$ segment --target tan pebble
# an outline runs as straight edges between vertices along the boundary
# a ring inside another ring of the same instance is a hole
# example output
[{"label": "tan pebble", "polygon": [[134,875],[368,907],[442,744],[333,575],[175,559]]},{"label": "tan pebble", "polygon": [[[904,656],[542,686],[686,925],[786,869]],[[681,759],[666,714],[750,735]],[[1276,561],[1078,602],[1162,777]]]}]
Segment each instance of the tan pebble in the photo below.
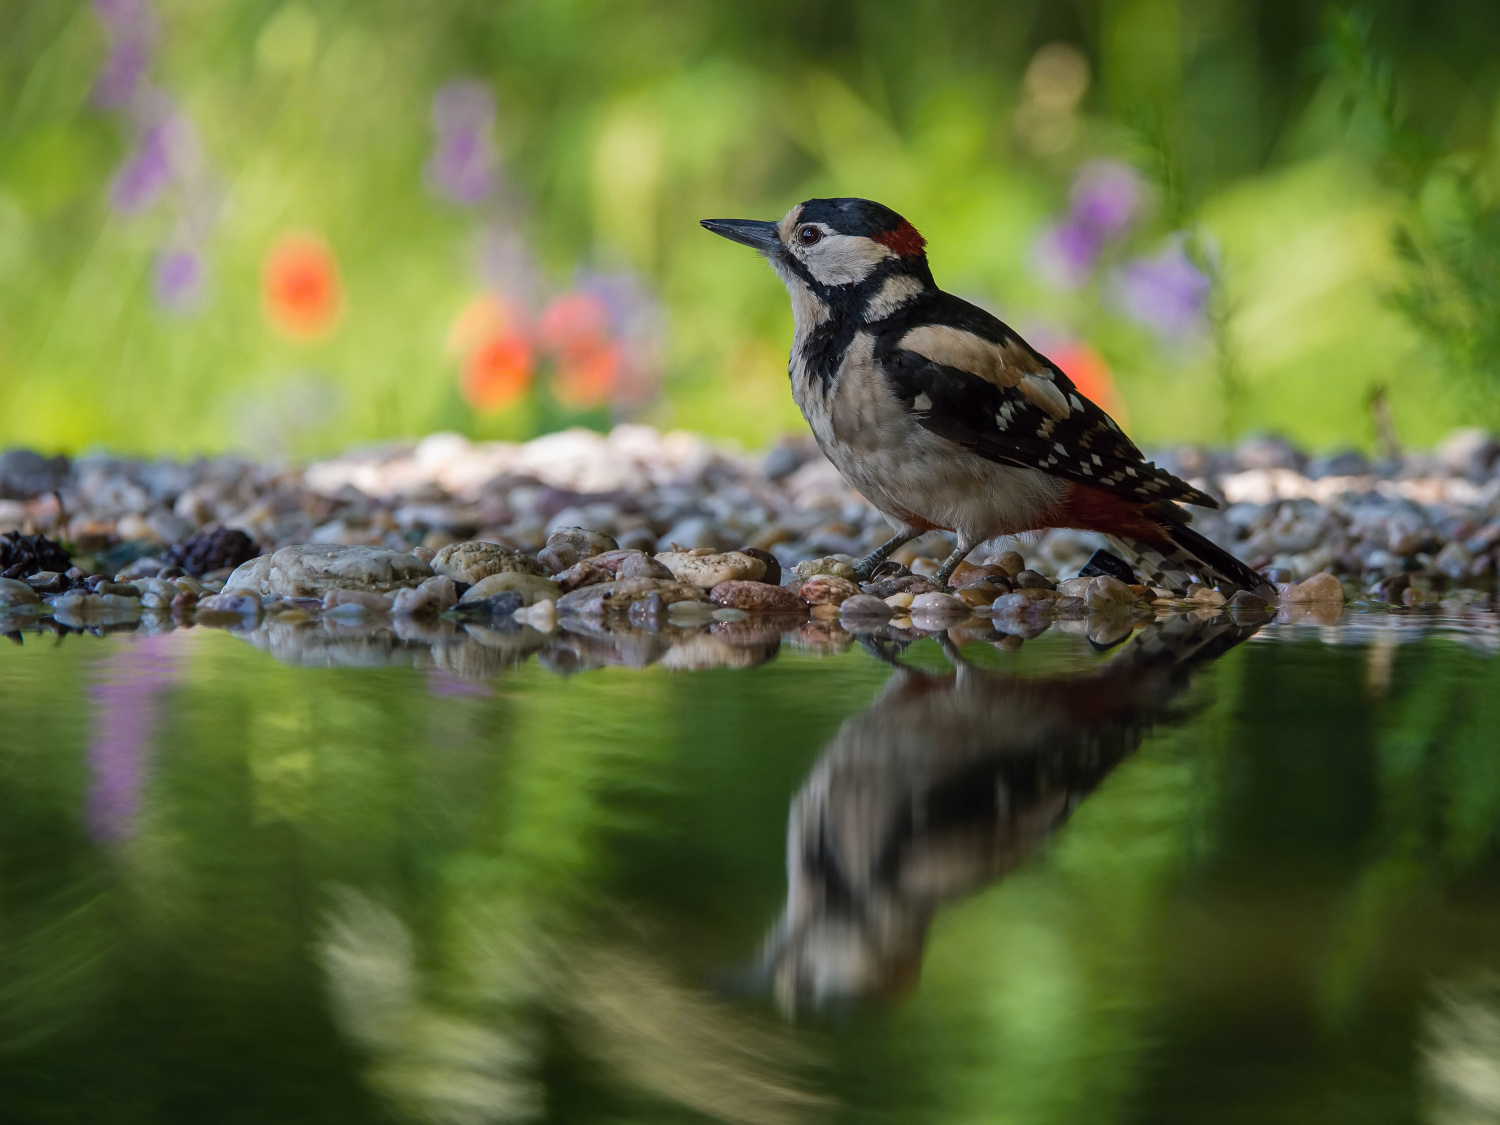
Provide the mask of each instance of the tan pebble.
[{"label": "tan pebble", "polygon": [[885,599],[885,603],[895,609],[902,609],[911,606],[914,599],[914,595],[908,592],[898,592]]},{"label": "tan pebble", "polygon": [[1323,603],[1340,606],[1344,600],[1343,586],[1333,574],[1321,573],[1312,576],[1303,582],[1289,587],[1280,592],[1280,600],[1294,604]]},{"label": "tan pebble", "polygon": [[999,592],[992,586],[985,584],[977,584],[963,587],[956,591],[956,596],[969,606],[986,606],[993,603]]},{"label": "tan pebble", "polygon": [[838,605],[825,603],[813,605],[810,611],[811,615],[815,618],[826,620],[839,618],[840,610]]},{"label": "tan pebble", "polygon": [[813,605],[827,604],[836,606],[848,598],[860,593],[859,587],[849,580],[831,575],[821,574],[812,577],[803,582],[798,592],[804,601]]}]

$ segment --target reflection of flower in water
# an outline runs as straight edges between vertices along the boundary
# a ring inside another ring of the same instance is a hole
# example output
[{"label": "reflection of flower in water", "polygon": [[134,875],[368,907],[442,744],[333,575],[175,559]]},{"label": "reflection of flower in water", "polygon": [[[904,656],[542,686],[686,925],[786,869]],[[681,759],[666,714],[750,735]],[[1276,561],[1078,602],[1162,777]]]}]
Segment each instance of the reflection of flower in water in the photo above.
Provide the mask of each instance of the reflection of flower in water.
[{"label": "reflection of flower in water", "polygon": [[436,92],[432,100],[431,118],[436,134],[434,150],[425,167],[427,184],[435,192],[463,205],[478,205],[491,195],[498,183],[498,158],[490,135],[495,113],[493,97],[487,87],[479,81],[462,79],[447,83]]},{"label": "reflection of flower in water", "polygon": [[263,303],[268,317],[274,327],[288,336],[304,339],[316,337],[332,326],[341,309],[342,297],[336,261],[331,250],[320,238],[308,233],[284,236],[268,253],[262,276]]},{"label": "reflection of flower in water", "polygon": [[427,689],[430,694],[439,698],[485,698],[491,696],[491,689],[487,685],[466,680],[444,669],[438,668],[430,668],[427,677]]},{"label": "reflection of flower in water", "polygon": [[102,662],[100,674],[89,690],[91,730],[87,755],[90,777],[85,820],[94,839],[107,842],[131,838],[137,829],[149,749],[164,691],[176,685],[179,678],[180,637],[173,633],[112,641],[118,647]]},{"label": "reflection of flower in water", "polygon": [[1128,315],[1164,335],[1179,338],[1189,335],[1201,327],[1212,285],[1210,279],[1188,258],[1181,235],[1172,238],[1164,249],[1154,257],[1133,260],[1120,269],[1116,285],[1119,301]]}]

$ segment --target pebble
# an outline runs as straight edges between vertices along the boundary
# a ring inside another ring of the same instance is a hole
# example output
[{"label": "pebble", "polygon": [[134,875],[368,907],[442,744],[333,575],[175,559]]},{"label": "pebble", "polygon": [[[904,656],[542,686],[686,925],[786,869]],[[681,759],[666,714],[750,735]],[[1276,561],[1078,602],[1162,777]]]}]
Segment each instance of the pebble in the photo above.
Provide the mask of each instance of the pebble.
[{"label": "pebble", "polygon": [[804,581],[797,590],[801,600],[812,606],[827,605],[838,606],[844,601],[860,593],[860,588],[851,580],[828,573],[818,573]]},{"label": "pebble", "polygon": [[736,622],[748,619],[749,613],[743,609],[732,607],[722,607],[713,611],[710,616],[713,620],[721,622]]},{"label": "pebble", "polygon": [[1335,604],[1342,604],[1346,597],[1341,583],[1333,575],[1324,573],[1312,576],[1301,583],[1286,588],[1281,594],[1281,601],[1294,604],[1318,603]]},{"label": "pebble", "polygon": [[534,575],[512,571],[490,575],[481,579],[466,590],[460,598],[458,604],[463,605],[484,600],[497,594],[512,591],[521,595],[521,605],[530,606],[541,600],[557,601],[563,593],[558,582]]},{"label": "pebble", "polygon": [[485,577],[503,573],[520,573],[546,577],[549,573],[538,561],[516,549],[488,541],[467,541],[449,545],[436,552],[427,574],[435,573],[448,576],[457,582],[473,585]]},{"label": "pebble", "polygon": [[0,578],[0,604],[6,605],[33,604],[40,602],[40,598],[36,591],[25,582],[12,579]]},{"label": "pebble", "polygon": [[252,591],[240,589],[230,592],[213,595],[200,599],[198,603],[199,612],[204,611],[242,616],[257,616],[262,612],[263,606],[262,598]]},{"label": "pebble", "polygon": [[798,563],[794,568],[797,575],[804,579],[820,576],[830,576],[853,582],[857,580],[857,574],[851,559],[833,556],[810,559]]},{"label": "pebble", "polygon": [[356,608],[372,613],[390,613],[393,603],[390,596],[364,590],[334,589],[326,592],[321,605],[325,611],[341,608]]},{"label": "pebble", "polygon": [[263,595],[296,596],[320,596],[332,589],[360,589],[386,592],[402,586],[414,586],[432,575],[434,569],[408,553],[381,547],[333,544],[300,544],[286,547],[243,564],[226,579],[226,588],[239,587],[257,591]]},{"label": "pebble", "polygon": [[1114,609],[1129,606],[1134,600],[1134,596],[1129,586],[1119,579],[1106,575],[1100,575],[1090,579],[1083,595],[1086,604],[1092,609]]},{"label": "pebble", "polygon": [[893,609],[905,609],[910,607],[916,595],[908,590],[895,593],[884,599],[884,603]]},{"label": "pebble", "polygon": [[914,618],[920,611],[931,614],[940,613],[968,613],[969,605],[960,598],[949,594],[938,592],[931,592],[916,595],[909,604],[909,608]]},{"label": "pebble", "polygon": [[713,587],[710,593],[711,600],[720,607],[733,608],[753,612],[790,613],[805,612],[807,605],[797,593],[784,587],[756,581],[730,580]]},{"label": "pebble", "polygon": [[557,602],[557,610],[560,617],[572,614],[582,617],[598,617],[615,613],[625,613],[633,603],[654,597],[667,607],[682,601],[702,601],[704,593],[694,586],[672,580],[641,578],[627,578],[587,587],[564,594]]},{"label": "pebble", "polygon": [[893,615],[893,607],[885,600],[866,594],[855,594],[839,605],[841,617],[848,619],[882,622],[890,619]]},{"label": "pebble", "polygon": [[704,549],[697,550],[661,552],[655,556],[655,561],[663,565],[677,580],[704,590],[710,590],[724,582],[761,579],[765,573],[765,564],[760,560],[738,551],[722,553]]},{"label": "pebble", "polygon": [[619,549],[619,544],[613,537],[603,532],[575,526],[554,529],[548,536],[545,548],[537,555],[537,561],[555,574],[565,570],[582,560]]}]

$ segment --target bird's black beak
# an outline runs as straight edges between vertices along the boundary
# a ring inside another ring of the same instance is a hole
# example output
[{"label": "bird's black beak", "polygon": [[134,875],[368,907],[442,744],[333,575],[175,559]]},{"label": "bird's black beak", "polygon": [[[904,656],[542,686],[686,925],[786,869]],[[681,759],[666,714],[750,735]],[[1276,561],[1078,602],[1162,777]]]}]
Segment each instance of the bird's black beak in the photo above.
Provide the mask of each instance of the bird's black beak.
[{"label": "bird's black beak", "polygon": [[778,225],[774,222],[751,220],[706,219],[701,221],[702,226],[715,233],[769,255],[782,249]]}]

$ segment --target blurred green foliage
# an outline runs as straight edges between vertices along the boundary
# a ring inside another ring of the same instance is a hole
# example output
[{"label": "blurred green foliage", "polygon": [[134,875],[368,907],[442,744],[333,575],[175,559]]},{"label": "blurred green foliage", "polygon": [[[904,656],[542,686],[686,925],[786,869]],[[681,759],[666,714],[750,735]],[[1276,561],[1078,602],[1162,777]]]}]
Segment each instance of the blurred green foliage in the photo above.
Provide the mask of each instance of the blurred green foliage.
[{"label": "blurred green foliage", "polygon": [[[992,307],[1045,344],[1082,339],[1109,362],[1141,441],[1212,440],[1272,427],[1317,447],[1371,443],[1366,400],[1385,384],[1402,438],[1418,445],[1475,416],[1500,421],[1500,236],[1496,236],[1500,9],[1474,0],[1373,0],[1350,7],[1283,0],[995,0],[991,2],[604,0],[366,0],[157,0],[148,79],[192,125],[200,146],[193,199],[178,184],[138,214],[110,209],[111,182],[134,144],[126,114],[101,108],[95,92],[111,43],[93,7],[75,0],[15,0],[0,7],[0,441],[179,453],[239,446],[261,454],[305,454],[443,427],[502,437],[608,413],[571,413],[534,401],[480,417],[460,397],[458,363],[444,348],[453,320],[484,286],[474,264],[477,213],[424,187],[433,94],[455,79],[476,78],[495,95],[493,136],[506,186],[497,213],[532,252],[546,292],[564,291],[578,266],[639,274],[667,313],[661,395],[634,415],[758,443],[800,424],[784,386],[790,311],[769,270],[694,225],[706,215],[772,217],[811,194],[869,195],[898,208],[926,233],[939,282]],[[1035,265],[1037,240],[1064,211],[1075,170],[1102,155],[1134,166],[1150,185],[1151,210],[1086,285],[1051,285]],[[335,252],[345,295],[342,318],[317,340],[286,340],[267,327],[259,271],[277,238],[315,231]],[[1202,330],[1168,338],[1123,314],[1115,265],[1157,253],[1175,231],[1214,284]],[[206,270],[201,296],[177,312],[157,300],[159,254],[189,237]],[[1086,61],[1086,84],[1073,90],[1037,62],[1059,43]]]}]

